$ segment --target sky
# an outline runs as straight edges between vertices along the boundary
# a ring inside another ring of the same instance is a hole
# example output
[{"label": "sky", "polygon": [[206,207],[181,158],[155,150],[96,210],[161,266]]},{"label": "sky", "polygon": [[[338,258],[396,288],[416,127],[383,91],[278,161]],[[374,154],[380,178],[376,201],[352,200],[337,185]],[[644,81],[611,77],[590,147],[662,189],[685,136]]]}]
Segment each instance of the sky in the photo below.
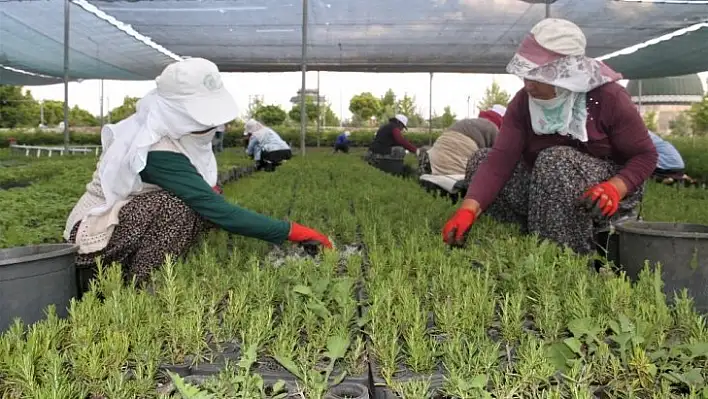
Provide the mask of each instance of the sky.
[{"label": "sky", "polygon": [[[390,87],[399,98],[406,94],[414,97],[422,115],[427,119],[429,107],[429,74],[421,73],[394,74],[390,73],[360,73],[320,72],[320,92],[330,103],[335,114],[348,120],[352,115],[348,108],[350,98],[359,93],[368,91],[377,96],[382,96]],[[512,95],[522,87],[522,80],[510,75],[460,74],[433,74],[432,91],[432,108],[434,113],[442,114],[444,106],[450,106],[454,114],[459,118],[476,115],[478,111],[476,105],[484,96],[485,90],[495,79],[501,87]],[[257,95],[262,96],[265,103],[281,105],[287,112],[292,106],[289,101],[301,87],[301,75],[298,71],[290,73],[223,73],[223,80],[225,85],[235,98],[241,115],[245,115],[251,96]],[[155,87],[154,81],[113,81],[105,80],[104,85],[104,112],[122,104],[124,96],[141,97]],[[96,115],[100,115],[100,81],[89,80],[69,84],[69,103],[72,107],[76,105]],[[63,84],[53,85],[28,87],[36,99],[45,100],[64,100]],[[307,89],[317,89],[317,72],[307,72]],[[704,83],[708,77],[708,71],[700,74]]]}]

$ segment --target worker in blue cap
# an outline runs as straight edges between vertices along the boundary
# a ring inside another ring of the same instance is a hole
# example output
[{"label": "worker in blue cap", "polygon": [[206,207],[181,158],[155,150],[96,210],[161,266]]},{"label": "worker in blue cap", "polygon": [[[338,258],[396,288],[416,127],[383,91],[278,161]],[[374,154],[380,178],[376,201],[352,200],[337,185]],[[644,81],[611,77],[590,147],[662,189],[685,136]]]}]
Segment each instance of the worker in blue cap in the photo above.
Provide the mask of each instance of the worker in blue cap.
[{"label": "worker in blue cap", "polygon": [[679,151],[669,142],[665,140],[655,133],[650,131],[649,134],[656,148],[658,155],[657,165],[653,174],[654,178],[664,184],[672,184],[677,181],[687,181],[692,184],[693,180],[689,176],[685,174],[685,164]]},{"label": "worker in blue cap", "polygon": [[340,151],[344,153],[348,153],[349,151],[350,142],[349,138],[351,134],[349,131],[344,131],[342,134],[338,135],[335,141],[334,146],[334,154]]}]

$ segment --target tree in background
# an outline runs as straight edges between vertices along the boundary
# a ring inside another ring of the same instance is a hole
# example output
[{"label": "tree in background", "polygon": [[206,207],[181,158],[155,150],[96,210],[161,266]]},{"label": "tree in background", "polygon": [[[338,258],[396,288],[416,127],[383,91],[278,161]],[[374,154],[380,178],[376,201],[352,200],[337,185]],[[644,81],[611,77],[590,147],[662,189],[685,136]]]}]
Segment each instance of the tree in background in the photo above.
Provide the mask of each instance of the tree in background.
[{"label": "tree in background", "polygon": [[[99,126],[100,124],[99,118],[98,118],[86,110],[82,109],[75,105],[75,106],[70,109],[69,114],[69,126]],[[62,110],[62,121],[63,119],[63,108]]]},{"label": "tree in background", "polygon": [[246,114],[247,119],[255,118],[255,115],[259,109],[263,106],[263,100],[261,96],[254,96],[249,98],[249,103],[248,108]]},{"label": "tree in background", "polygon": [[693,104],[689,112],[690,118],[692,122],[693,134],[702,136],[704,135],[708,135],[708,94],[703,97],[703,99],[701,102]]},{"label": "tree in background", "polygon": [[364,123],[368,123],[372,117],[381,115],[382,109],[382,101],[369,92],[364,92],[354,96],[350,100],[349,110],[354,115],[353,122]]},{"label": "tree in background", "polygon": [[396,96],[392,89],[388,89],[388,91],[381,98],[381,109],[379,115],[377,115],[377,120],[381,121],[385,121],[389,119],[395,115],[397,110],[397,105]]},{"label": "tree in background", "polygon": [[[276,105],[263,105],[260,103],[259,107],[253,111],[251,117],[267,125],[274,126],[282,125],[285,121],[287,119],[288,115],[280,106]],[[298,110],[298,118],[299,116],[299,108]]]},{"label": "tree in background", "polygon": [[510,94],[503,90],[501,88],[497,82],[493,81],[492,85],[485,89],[485,95],[481,101],[477,104],[478,110],[487,110],[491,108],[494,104],[499,104],[505,106],[507,106],[510,100]]},{"label": "tree in background", "polygon": [[455,123],[456,119],[456,114],[452,113],[451,108],[450,106],[446,106],[444,109],[444,113],[441,117],[442,121],[442,127],[448,127]]},{"label": "tree in background", "polygon": [[450,106],[446,106],[442,115],[433,114],[432,123],[432,127],[435,129],[445,129],[451,126],[456,120],[456,115],[452,113]]},{"label": "tree in background", "polygon": [[[317,106],[314,102],[310,97],[306,97],[305,100],[307,120],[308,124],[317,119],[318,113]],[[299,123],[301,119],[300,110],[300,103],[293,105],[291,109],[288,113],[289,118],[295,122]]]},{"label": "tree in background", "polygon": [[643,119],[645,124],[647,128],[648,129],[653,132],[657,132],[658,130],[657,119],[657,115],[656,111],[649,111],[645,113],[644,112]]},{"label": "tree in background", "polygon": [[416,104],[416,99],[404,93],[404,97],[397,101],[395,108],[396,108],[396,113],[400,113],[408,117],[408,127],[413,127],[413,128],[422,126],[425,122],[425,118],[421,114]]},{"label": "tree in background", "polygon": [[130,116],[136,112],[136,105],[139,99],[138,97],[134,97],[126,96],[124,99],[123,104],[117,107],[110,111],[110,122],[115,123],[120,121]]},{"label": "tree in background", "polygon": [[321,106],[322,110],[323,126],[340,126],[340,119],[336,114],[331,108],[331,104],[327,103],[327,104]]},{"label": "tree in background", "polygon": [[677,117],[669,122],[669,126],[671,135],[680,136],[691,136],[691,121],[689,116],[685,112],[681,112]]},{"label": "tree in background", "polygon": [[30,91],[23,92],[23,88],[19,86],[0,85],[0,128],[35,127],[40,124],[38,103],[33,98]]},{"label": "tree in background", "polygon": [[[42,121],[48,126],[55,126],[64,121],[64,102],[54,100],[38,101],[34,99],[30,91],[24,91],[21,86],[0,85],[0,128],[38,127]],[[99,126],[99,120],[89,112],[76,106],[69,109],[69,126]]]}]

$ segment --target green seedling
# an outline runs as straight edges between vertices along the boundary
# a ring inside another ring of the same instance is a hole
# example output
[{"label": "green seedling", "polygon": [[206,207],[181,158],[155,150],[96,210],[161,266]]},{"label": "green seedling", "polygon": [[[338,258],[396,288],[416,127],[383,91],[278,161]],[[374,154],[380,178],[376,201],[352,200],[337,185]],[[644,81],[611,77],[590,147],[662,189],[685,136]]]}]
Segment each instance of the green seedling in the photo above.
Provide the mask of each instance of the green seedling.
[{"label": "green seedling", "polygon": [[336,376],[330,385],[330,376],[333,372],[337,361],[344,358],[350,342],[347,338],[333,336],[328,339],[326,352],[323,354],[324,358],[328,359],[328,363],[323,372],[297,365],[293,360],[276,355],[275,358],[278,363],[302,381],[308,392],[308,397],[322,398],[329,387],[331,385],[336,385],[342,382],[346,376],[346,372]]}]

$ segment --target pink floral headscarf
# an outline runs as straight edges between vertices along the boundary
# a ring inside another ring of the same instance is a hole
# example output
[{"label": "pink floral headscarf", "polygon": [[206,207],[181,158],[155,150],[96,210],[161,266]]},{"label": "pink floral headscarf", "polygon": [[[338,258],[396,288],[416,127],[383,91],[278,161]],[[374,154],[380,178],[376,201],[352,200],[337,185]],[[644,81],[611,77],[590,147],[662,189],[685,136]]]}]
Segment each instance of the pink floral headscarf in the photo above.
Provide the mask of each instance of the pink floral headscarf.
[{"label": "pink floral headscarf", "polygon": [[563,88],[573,92],[587,92],[604,84],[622,79],[622,75],[616,72],[601,61],[585,56],[586,38],[578,26],[567,20],[548,18],[537,24],[525,38],[514,56],[507,66],[506,71],[521,78],[540,82]]}]

